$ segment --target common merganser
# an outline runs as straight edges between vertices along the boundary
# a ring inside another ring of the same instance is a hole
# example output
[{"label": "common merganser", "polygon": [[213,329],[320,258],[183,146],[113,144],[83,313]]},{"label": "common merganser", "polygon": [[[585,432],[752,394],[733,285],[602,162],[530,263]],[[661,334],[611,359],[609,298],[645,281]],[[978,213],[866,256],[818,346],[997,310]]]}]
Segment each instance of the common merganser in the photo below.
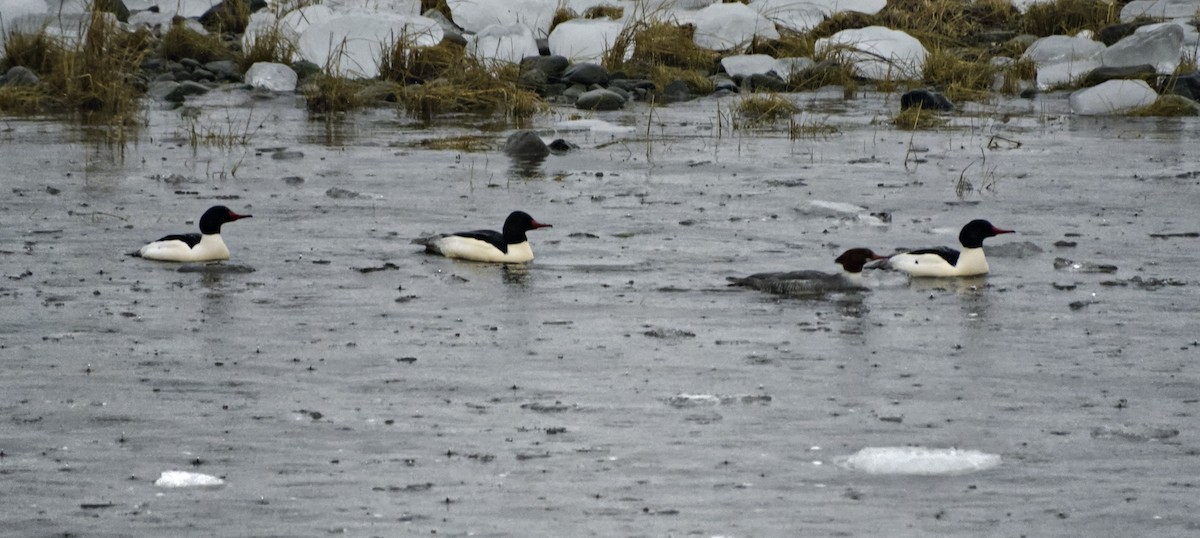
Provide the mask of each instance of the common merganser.
[{"label": "common merganser", "polygon": [[429,236],[413,240],[414,244],[425,246],[425,252],[452,258],[483,262],[520,263],[531,261],[534,257],[526,235],[527,231],[550,226],[552,225],[540,223],[523,211],[514,211],[507,218],[503,227],[503,233],[492,230],[479,230]]},{"label": "common merganser", "polygon": [[988,274],[989,267],[983,251],[983,239],[1016,231],[997,228],[986,220],[976,219],[965,225],[959,235],[959,241],[963,247],[962,251],[947,247],[938,247],[914,250],[891,255],[887,265],[916,277],[961,277]]},{"label": "common merganser", "polygon": [[840,264],[844,271],[834,274],[811,270],[784,272],[760,273],[746,277],[728,277],[729,285],[746,287],[770,293],[789,295],[808,295],[865,288],[862,277],[862,270],[868,261],[887,259],[866,248],[855,248],[846,251],[835,259],[835,263]]},{"label": "common merganser", "polygon": [[176,234],[165,236],[140,248],[135,255],[142,258],[161,261],[184,262],[197,262],[229,259],[230,253],[220,235],[221,226],[226,223],[253,216],[248,214],[237,214],[225,206],[219,205],[208,209],[199,220],[200,233]]}]

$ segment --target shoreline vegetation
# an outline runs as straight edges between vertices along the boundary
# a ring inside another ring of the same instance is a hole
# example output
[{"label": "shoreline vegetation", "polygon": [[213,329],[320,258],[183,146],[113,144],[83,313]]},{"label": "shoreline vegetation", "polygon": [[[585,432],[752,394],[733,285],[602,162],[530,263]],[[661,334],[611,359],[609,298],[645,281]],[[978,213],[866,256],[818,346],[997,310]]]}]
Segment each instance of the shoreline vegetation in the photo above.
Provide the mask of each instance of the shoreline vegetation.
[{"label": "shoreline vegetation", "polygon": [[[299,77],[297,89],[313,118],[323,118],[364,107],[398,107],[425,121],[456,113],[500,115],[513,125],[524,126],[531,118],[575,97],[560,78],[565,65],[539,70],[535,61],[485,63],[469,55],[464,44],[448,37],[426,48],[404,39],[382,47],[378,78],[356,79],[339,75],[332,59],[323,66],[296,60],[297,48],[278,23],[268,32],[257,32],[250,46],[243,48],[243,36],[254,10],[271,8],[279,19],[288,10],[320,1],[293,0],[268,8],[259,0],[225,0],[200,18],[204,33],[178,17],[165,28],[127,27],[128,12],[118,0],[95,0],[78,24],[76,38],[60,38],[43,28],[10,30],[3,38],[3,57],[0,61],[0,114],[71,117],[86,125],[137,126],[142,108],[157,81],[180,82],[171,94],[153,96],[174,103],[222,84],[242,84],[242,74],[257,61],[289,64]],[[778,39],[755,39],[745,50],[716,52],[698,47],[692,40],[694,27],[674,24],[657,13],[643,10],[628,18],[620,34],[599,63],[626,96],[662,104],[723,92],[747,94],[736,110],[750,124],[781,122],[799,111],[774,95],[839,86],[848,100],[861,90],[892,92],[930,88],[952,101],[987,101],[997,95],[1032,94],[1036,68],[1020,55],[1039,37],[1091,32],[1108,45],[1154,19],[1120,23],[1121,1],[1064,0],[1032,5],[1022,14],[1007,0],[892,0],[875,16],[845,11],[826,19],[808,32],[782,32]],[[817,48],[816,41],[843,30],[879,26],[909,33],[929,50],[923,70],[917,80],[858,78],[842,47]],[[812,58],[812,66],[791,74],[786,80],[756,75],[735,80],[722,72],[721,59],[740,54]],[[902,111],[892,123],[902,129],[929,129],[945,124],[919,109]],[[576,18],[622,18],[623,8],[605,6],[578,14],[566,9],[557,10],[551,27]],[[1194,115],[1196,107],[1151,105],[1129,115]],[[1149,72],[1134,76],[1166,91],[1172,79]],[[421,6],[451,19],[446,0],[424,1]],[[1196,73],[1195,53],[1183,60],[1175,75]],[[1100,83],[1081,79],[1071,89]]]}]

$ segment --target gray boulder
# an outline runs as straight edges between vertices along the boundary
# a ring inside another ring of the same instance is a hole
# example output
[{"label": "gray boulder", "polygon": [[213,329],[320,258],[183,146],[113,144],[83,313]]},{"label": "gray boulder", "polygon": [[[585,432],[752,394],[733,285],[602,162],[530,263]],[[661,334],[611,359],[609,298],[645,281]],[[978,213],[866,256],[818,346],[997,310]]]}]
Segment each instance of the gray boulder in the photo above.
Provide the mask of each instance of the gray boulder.
[{"label": "gray boulder", "polygon": [[519,130],[509,136],[505,143],[503,150],[505,154],[513,158],[528,159],[540,159],[544,158],[550,154],[551,150],[540,137],[533,130]]},{"label": "gray boulder", "polygon": [[624,106],[626,99],[616,92],[606,89],[601,88],[588,91],[581,94],[575,103],[576,108],[584,110],[603,111],[619,110]]},{"label": "gray boulder", "polygon": [[0,86],[20,87],[25,86],[32,86],[37,84],[39,79],[35,73],[27,68],[22,66],[14,66],[7,71],[4,75],[0,76]]},{"label": "gray boulder", "polygon": [[581,84],[589,87],[597,84],[602,86],[607,84],[609,80],[609,73],[605,68],[597,64],[591,63],[574,64],[567,68],[563,73],[562,77],[563,81],[572,84]]}]

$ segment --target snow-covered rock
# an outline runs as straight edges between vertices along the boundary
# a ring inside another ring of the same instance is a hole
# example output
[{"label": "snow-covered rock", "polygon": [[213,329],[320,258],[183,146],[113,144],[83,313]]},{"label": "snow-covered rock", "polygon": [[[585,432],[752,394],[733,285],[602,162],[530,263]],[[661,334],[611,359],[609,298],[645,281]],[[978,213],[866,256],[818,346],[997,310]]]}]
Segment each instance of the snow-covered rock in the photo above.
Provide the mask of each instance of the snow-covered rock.
[{"label": "snow-covered rock", "polygon": [[1158,96],[1156,91],[1149,87],[1147,83],[1141,80],[1110,80],[1096,86],[1076,91],[1071,94],[1069,98],[1070,109],[1074,114],[1083,115],[1109,115],[1122,113],[1153,104]]},{"label": "snow-covered rock", "polygon": [[930,475],[958,474],[985,470],[998,466],[1001,462],[1001,456],[973,450],[949,449],[935,449],[919,447],[866,447],[851,455],[835,458],[835,463],[842,468],[875,474]]},{"label": "snow-covered rock", "polygon": [[558,6],[558,0],[447,0],[453,21],[469,33],[479,32],[488,26],[495,24],[504,26],[519,23],[526,25],[539,37],[547,35],[555,12]]},{"label": "snow-covered rock", "polygon": [[383,12],[392,14],[417,16],[421,14],[421,0],[324,0],[323,4],[335,12],[348,13],[359,11]]},{"label": "snow-covered rock", "polygon": [[1068,84],[1096,68],[1102,66],[1098,55],[1107,48],[1103,43],[1093,40],[1089,34],[1082,34],[1075,36],[1054,35],[1042,38],[1036,41],[1023,53],[1022,58],[1033,61],[1037,69],[1037,83],[1039,88],[1046,89],[1059,85]]},{"label": "snow-covered rock", "polygon": [[[607,51],[611,50],[623,28],[622,23],[604,19],[573,19],[561,23],[552,30],[548,39],[548,44],[551,54],[564,56],[572,62],[586,62],[599,61]],[[626,51],[626,60],[632,55],[634,49],[631,45]]]},{"label": "snow-covered rock", "polygon": [[532,32],[528,26],[517,23],[507,25],[491,25],[472,36],[467,36],[467,53],[476,58],[487,61],[498,61],[515,63],[528,56],[539,56],[539,51],[536,40]]},{"label": "snow-covered rock", "polygon": [[886,6],[886,0],[752,0],[748,5],[759,13],[775,22],[778,26],[801,32],[810,30],[832,15],[837,13],[850,11],[868,14],[876,14]]},{"label": "snow-covered rock", "polygon": [[182,471],[163,471],[160,476],[154,483],[155,486],[170,488],[195,487],[212,487],[224,485],[225,481],[217,477],[205,474]]},{"label": "snow-covered rock", "polygon": [[775,58],[765,54],[754,54],[752,55],[734,55],[725,57],[721,60],[721,64],[727,74],[733,77],[743,77],[755,74],[765,74],[772,70],[775,66],[776,62]]},{"label": "snow-covered rock", "polygon": [[917,79],[922,78],[927,52],[923,45],[915,38],[905,32],[880,26],[872,26],[859,29],[843,30],[827,38],[819,39],[816,43],[816,51],[821,52],[831,49],[840,50],[847,60],[851,61],[856,75],[873,80],[900,80]]},{"label": "snow-covered rock", "polygon": [[1153,65],[1159,74],[1172,74],[1180,63],[1183,50],[1184,31],[1176,24],[1166,24],[1145,32],[1137,32],[1122,39],[1101,52],[1100,57],[1102,65],[1112,67],[1125,67],[1146,64]]},{"label": "snow-covered rock", "polygon": [[298,80],[298,75],[292,68],[283,64],[267,62],[256,62],[245,72],[244,79],[245,83],[257,88],[280,92],[290,92],[295,91]]},{"label": "snow-covered rock", "polygon": [[301,57],[318,65],[331,67],[333,73],[340,76],[363,78],[378,77],[381,54],[403,39],[416,47],[426,47],[434,45],[441,41],[443,34],[441,27],[434,20],[419,16],[406,16],[383,13],[355,12],[351,14],[335,15],[328,19],[315,21],[301,35],[298,46]]},{"label": "snow-covered rock", "polygon": [[1159,19],[1186,21],[1192,19],[1200,9],[1200,0],[1134,0],[1123,7],[1120,14],[1120,21],[1129,22],[1139,17],[1149,17]]},{"label": "snow-covered rock", "polygon": [[815,66],[814,60],[806,57],[785,57],[776,59],[770,71],[775,73],[784,80],[788,80],[794,75],[802,72]]},{"label": "snow-covered rock", "polygon": [[698,47],[718,51],[742,49],[755,38],[766,39],[777,39],[781,36],[776,29],[773,22],[746,5],[738,2],[728,4],[713,4],[697,12],[694,19],[695,29],[693,40]]}]

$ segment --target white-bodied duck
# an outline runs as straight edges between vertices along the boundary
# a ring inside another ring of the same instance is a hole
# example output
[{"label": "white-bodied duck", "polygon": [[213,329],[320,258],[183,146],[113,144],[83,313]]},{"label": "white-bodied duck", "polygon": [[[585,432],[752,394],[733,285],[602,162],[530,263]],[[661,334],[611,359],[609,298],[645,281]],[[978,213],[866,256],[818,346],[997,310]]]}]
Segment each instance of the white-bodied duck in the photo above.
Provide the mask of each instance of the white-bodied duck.
[{"label": "white-bodied duck", "polygon": [[248,214],[237,214],[225,206],[219,205],[210,208],[202,215],[199,221],[200,233],[175,234],[166,236],[143,246],[135,255],[142,258],[161,261],[180,262],[195,262],[228,260],[231,255],[220,234],[222,224],[253,216]]},{"label": "white-bodied duck", "polygon": [[999,229],[986,220],[976,219],[965,225],[959,235],[962,251],[948,247],[925,248],[891,255],[886,265],[915,277],[961,277],[983,275],[990,271],[983,249],[983,240],[1000,234],[1015,233],[1015,230]]},{"label": "white-bodied duck", "polygon": [[507,217],[502,231],[488,230],[478,230],[448,234],[440,234],[415,239],[412,243],[424,246],[427,253],[436,254],[451,258],[483,262],[512,263],[523,263],[531,261],[534,257],[526,235],[527,231],[552,226],[537,221],[524,211],[514,211]]}]

